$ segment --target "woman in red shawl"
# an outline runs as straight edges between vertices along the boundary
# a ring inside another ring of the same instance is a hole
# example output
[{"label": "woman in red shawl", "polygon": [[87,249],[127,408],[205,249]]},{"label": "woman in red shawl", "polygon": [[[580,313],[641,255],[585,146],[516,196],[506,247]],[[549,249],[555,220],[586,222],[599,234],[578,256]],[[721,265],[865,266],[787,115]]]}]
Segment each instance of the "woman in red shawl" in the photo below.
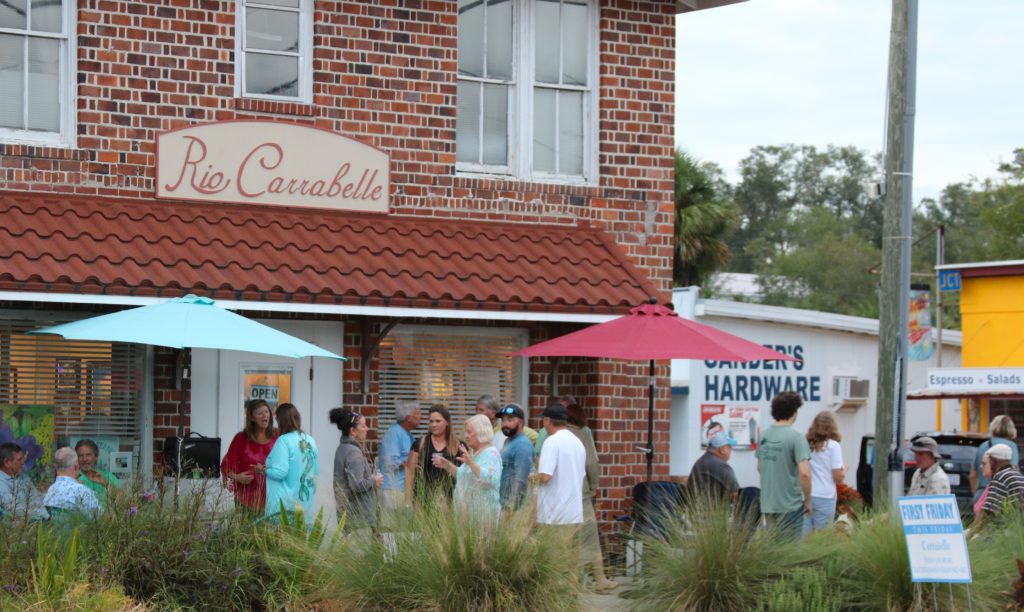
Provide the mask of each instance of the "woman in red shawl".
[{"label": "woman in red shawl", "polygon": [[244,429],[234,437],[222,462],[221,467],[222,478],[226,486],[234,492],[237,507],[243,507],[260,514],[264,511],[266,492],[266,478],[264,469],[256,469],[255,465],[264,468],[266,459],[273,447],[278,435],[274,427],[270,408],[266,401],[259,399],[248,401],[245,407],[246,424]]}]

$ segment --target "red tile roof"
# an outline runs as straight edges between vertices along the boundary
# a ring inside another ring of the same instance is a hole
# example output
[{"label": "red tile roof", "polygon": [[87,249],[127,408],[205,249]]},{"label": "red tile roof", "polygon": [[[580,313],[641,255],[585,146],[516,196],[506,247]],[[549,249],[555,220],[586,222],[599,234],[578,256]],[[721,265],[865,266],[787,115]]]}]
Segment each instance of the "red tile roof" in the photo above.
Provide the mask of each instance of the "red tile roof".
[{"label": "red tile roof", "polygon": [[218,205],[0,191],[0,290],[176,296],[191,291],[222,299],[285,301],[420,307],[559,311],[622,312],[655,293],[650,281],[634,268],[608,234],[590,227],[515,224],[232,205]]}]

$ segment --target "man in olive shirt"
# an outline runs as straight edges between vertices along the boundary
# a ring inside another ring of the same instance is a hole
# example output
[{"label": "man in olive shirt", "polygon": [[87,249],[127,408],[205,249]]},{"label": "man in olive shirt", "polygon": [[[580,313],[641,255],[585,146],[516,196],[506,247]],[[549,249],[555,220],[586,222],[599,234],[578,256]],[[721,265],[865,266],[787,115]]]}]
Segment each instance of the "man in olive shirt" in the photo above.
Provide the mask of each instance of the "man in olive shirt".
[{"label": "man in olive shirt", "polygon": [[803,515],[811,513],[811,476],[809,464],[810,450],[806,437],[792,427],[803,400],[797,392],[785,391],[772,398],[771,413],[775,423],[763,433],[756,453],[761,481],[761,510],[769,526],[777,529],[782,537],[794,540],[799,539],[802,532]]}]

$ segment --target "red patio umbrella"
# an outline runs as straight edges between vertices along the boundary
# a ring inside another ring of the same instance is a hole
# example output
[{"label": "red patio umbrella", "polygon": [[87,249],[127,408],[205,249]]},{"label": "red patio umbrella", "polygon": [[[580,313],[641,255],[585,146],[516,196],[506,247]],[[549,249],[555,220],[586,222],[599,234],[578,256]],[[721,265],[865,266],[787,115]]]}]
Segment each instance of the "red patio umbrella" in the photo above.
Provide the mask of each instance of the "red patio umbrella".
[{"label": "red patio umbrella", "polygon": [[627,315],[515,351],[512,356],[591,357],[636,360],[649,360],[649,392],[648,441],[646,449],[648,481],[653,478],[653,439],[654,361],[660,359],[695,359],[734,362],[765,360],[800,361],[795,358],[714,328],[681,317],[672,309],[653,302],[635,307]]}]

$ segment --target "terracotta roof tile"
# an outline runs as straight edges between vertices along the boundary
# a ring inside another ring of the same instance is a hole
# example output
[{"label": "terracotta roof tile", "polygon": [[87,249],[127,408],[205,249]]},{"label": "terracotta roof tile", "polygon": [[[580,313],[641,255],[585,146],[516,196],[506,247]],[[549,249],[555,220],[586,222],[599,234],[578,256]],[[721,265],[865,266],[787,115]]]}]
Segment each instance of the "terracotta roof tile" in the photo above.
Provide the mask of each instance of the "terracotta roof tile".
[{"label": "terracotta roof tile", "polygon": [[129,293],[170,296],[193,290],[225,299],[289,299],[302,302],[376,304],[397,306],[604,312],[620,312],[643,301],[655,291],[649,281],[633,267],[609,235],[589,227],[529,225],[228,205],[217,205],[0,191],[0,289],[29,291]]}]

